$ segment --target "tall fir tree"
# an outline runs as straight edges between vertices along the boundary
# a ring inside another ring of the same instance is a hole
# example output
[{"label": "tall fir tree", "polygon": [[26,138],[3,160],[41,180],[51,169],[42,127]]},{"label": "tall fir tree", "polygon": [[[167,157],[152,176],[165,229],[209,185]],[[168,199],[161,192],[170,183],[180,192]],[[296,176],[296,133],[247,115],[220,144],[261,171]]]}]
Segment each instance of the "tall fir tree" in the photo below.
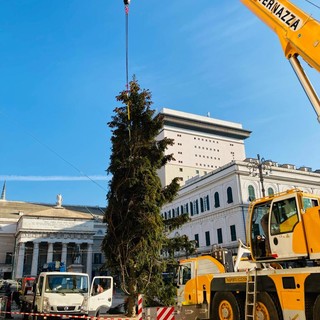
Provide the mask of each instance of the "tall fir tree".
[{"label": "tall fir tree", "polygon": [[117,101],[122,102],[122,106],[115,109],[113,119],[108,124],[112,131],[112,150],[108,172],[112,175],[107,196],[108,203],[104,218],[107,225],[107,232],[102,244],[102,248],[105,254],[108,268],[120,276],[122,288],[129,296],[128,316],[132,316],[134,312],[134,306],[137,293],[146,293],[151,283],[161,284],[161,275],[166,265],[161,258],[161,252],[168,243],[166,227],[160,213],[161,208],[164,204],[172,201],[179,190],[179,178],[175,178],[168,186],[163,189],[157,171],[169,161],[173,159],[173,154],[166,155],[165,150],[174,143],[172,139],[164,138],[160,140],[156,139],[163,126],[163,119],[152,110],[151,94],[149,90],[141,90],[137,80],[130,81],[130,90],[121,92],[117,97]]}]

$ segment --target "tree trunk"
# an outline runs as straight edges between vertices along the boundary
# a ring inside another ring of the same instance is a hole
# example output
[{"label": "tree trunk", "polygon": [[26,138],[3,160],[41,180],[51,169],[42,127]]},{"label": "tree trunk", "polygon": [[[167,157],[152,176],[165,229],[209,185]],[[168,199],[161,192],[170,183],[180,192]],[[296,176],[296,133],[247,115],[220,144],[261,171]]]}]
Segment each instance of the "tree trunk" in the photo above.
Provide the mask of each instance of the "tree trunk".
[{"label": "tree trunk", "polygon": [[128,302],[128,307],[127,316],[130,317],[134,317],[136,316],[136,312],[135,297],[131,295],[130,297],[129,295]]},{"label": "tree trunk", "polygon": [[128,317],[135,317],[136,315],[136,298],[137,282],[135,278],[134,277],[134,273],[132,269],[131,271],[131,279],[129,283],[129,290],[128,305],[128,309],[127,313]]}]

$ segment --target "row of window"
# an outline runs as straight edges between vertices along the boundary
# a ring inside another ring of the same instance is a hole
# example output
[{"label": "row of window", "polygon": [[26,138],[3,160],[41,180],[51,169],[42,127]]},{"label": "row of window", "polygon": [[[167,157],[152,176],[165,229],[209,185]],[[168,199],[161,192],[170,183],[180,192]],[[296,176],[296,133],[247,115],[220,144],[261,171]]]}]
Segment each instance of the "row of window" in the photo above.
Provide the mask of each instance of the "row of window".
[{"label": "row of window", "polygon": [[219,141],[217,141],[209,139],[200,138],[198,137],[199,138],[194,137],[194,140],[199,140],[208,142],[217,143],[218,145]]},{"label": "row of window", "polygon": [[[253,186],[251,185],[248,186],[249,201],[252,201],[256,199],[255,190]],[[269,187],[267,190],[268,197],[269,196],[270,196],[274,195],[274,191],[273,188]]]},{"label": "row of window", "polygon": [[[201,197],[198,199],[194,200],[177,207],[164,212],[162,215],[164,219],[169,219],[174,218],[180,215],[181,214],[187,213],[191,215],[191,216],[210,210],[210,199],[209,195],[205,195],[207,196]],[[215,192],[213,200],[214,200],[214,208],[219,208],[220,206],[220,197],[219,192]],[[227,202],[228,204],[233,203],[233,197],[232,188],[228,186],[227,191]]]},{"label": "row of window", "polygon": [[180,214],[184,214],[186,213],[191,215],[191,216],[210,210],[210,204],[209,197],[208,195],[200,198],[185,204],[169,210],[164,212],[162,216],[163,216],[164,219],[169,219],[174,218],[180,215]]},{"label": "row of window", "polygon": [[210,168],[210,167],[213,168],[219,168],[217,166],[202,164],[201,162],[200,164],[196,163],[197,167],[198,165],[201,166],[202,166]]},{"label": "row of window", "polygon": [[[195,157],[200,157],[201,159],[201,157],[209,159],[220,160],[220,158],[210,156],[202,155],[195,154]],[[179,155],[179,152],[178,153]]]},{"label": "row of window", "polygon": [[[231,241],[236,241],[237,239],[236,231],[236,227],[235,225],[231,225],[230,228],[230,233]],[[217,242],[218,244],[222,244],[223,242],[223,235],[222,228],[219,228],[216,230],[217,234]],[[210,237],[210,231],[206,231],[205,234],[205,245],[208,246],[212,245]],[[197,247],[199,248],[199,234],[195,234],[194,237],[195,242]]]},{"label": "row of window", "polygon": [[217,149],[207,148],[208,147],[204,148],[206,147],[196,146],[196,145],[193,147],[201,149],[202,147],[203,151],[205,149],[211,151],[215,151],[219,152],[221,150]]}]

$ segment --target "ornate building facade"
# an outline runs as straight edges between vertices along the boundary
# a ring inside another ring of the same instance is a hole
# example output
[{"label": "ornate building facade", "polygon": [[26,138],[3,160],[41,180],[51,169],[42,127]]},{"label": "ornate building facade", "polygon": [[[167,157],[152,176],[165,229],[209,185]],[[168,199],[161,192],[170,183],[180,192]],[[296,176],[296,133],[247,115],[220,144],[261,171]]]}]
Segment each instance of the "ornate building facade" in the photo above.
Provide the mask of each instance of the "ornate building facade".
[{"label": "ornate building facade", "polygon": [[99,274],[102,265],[104,261],[100,246],[105,232],[105,226],[102,222],[103,209],[98,207],[72,206],[62,206],[61,202],[57,201],[56,205],[40,204],[12,201],[8,201],[3,198],[0,201],[0,240],[2,244],[0,251],[0,278],[19,278],[26,275],[36,276],[41,270],[46,269],[49,264],[55,263],[65,267],[66,270],[75,264],[81,266],[81,270],[91,275]]}]

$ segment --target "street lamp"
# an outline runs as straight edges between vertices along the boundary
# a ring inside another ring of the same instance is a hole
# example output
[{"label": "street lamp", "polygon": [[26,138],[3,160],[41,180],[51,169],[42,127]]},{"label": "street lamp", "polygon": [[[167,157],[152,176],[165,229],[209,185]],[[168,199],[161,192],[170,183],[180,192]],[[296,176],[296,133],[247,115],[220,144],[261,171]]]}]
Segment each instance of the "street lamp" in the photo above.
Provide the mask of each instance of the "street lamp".
[{"label": "street lamp", "polygon": [[247,165],[250,175],[255,176],[259,175],[259,179],[261,184],[261,189],[263,197],[265,197],[264,178],[265,175],[267,175],[271,174],[272,170],[271,166],[269,163],[269,161],[267,161],[263,158],[260,158],[260,156],[258,153],[257,157],[257,161],[252,162]]}]

